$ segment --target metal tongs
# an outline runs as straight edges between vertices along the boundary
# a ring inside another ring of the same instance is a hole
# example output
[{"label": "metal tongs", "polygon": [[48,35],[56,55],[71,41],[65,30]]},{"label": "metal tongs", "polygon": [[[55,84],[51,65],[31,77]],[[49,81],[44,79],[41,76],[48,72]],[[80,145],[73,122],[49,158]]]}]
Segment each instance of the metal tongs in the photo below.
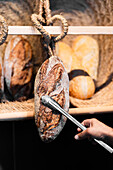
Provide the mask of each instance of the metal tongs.
[{"label": "metal tongs", "polygon": [[[49,96],[47,95],[41,97],[41,102],[46,106],[54,110],[56,110],[63,114],[63,115],[69,119],[81,129],[83,130],[83,131],[87,129],[87,128],[78,121],[68,113],[64,110],[63,110],[59,104],[53,99]],[[93,138],[95,142],[96,142],[106,149],[108,151],[111,153],[113,153],[113,149],[107,144],[104,142],[100,140],[98,140],[94,138]]]}]

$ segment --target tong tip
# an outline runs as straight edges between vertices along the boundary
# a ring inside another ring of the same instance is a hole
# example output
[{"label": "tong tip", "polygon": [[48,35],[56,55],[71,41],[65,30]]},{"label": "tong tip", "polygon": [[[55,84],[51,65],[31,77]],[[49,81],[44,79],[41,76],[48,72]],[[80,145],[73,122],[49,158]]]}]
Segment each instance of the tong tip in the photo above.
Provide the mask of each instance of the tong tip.
[{"label": "tong tip", "polygon": [[50,99],[51,98],[47,95],[41,97],[41,102],[46,105],[49,103]]}]

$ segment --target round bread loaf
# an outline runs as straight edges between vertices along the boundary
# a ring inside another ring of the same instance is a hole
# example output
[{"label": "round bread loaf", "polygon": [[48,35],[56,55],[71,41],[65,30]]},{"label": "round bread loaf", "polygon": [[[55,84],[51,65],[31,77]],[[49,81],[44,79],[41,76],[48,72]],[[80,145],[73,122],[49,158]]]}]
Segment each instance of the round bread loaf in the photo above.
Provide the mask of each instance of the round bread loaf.
[{"label": "round bread loaf", "polygon": [[69,92],[70,96],[80,99],[87,99],[92,97],[95,91],[95,86],[94,82],[90,76],[77,76],[75,77],[70,81],[69,86]]},{"label": "round bread loaf", "polygon": [[41,138],[44,142],[49,142],[55,139],[61,131],[63,128],[66,122],[67,118],[56,111],[53,111],[49,108],[45,106],[41,103],[41,96],[46,95],[48,95],[58,102],[63,109],[68,112],[69,108],[69,81],[67,73],[63,65],[63,64],[59,58],[55,56],[52,56],[43,63],[38,72],[36,76],[34,89],[35,99],[35,120],[37,128],[38,128],[39,134]]},{"label": "round bread loaf", "polygon": [[31,46],[28,41],[21,36],[14,36],[8,43],[5,50],[4,63],[4,74],[6,86],[11,96],[11,99],[14,100],[26,100],[30,96],[32,85],[32,75],[33,71],[32,56],[32,51]]},{"label": "round bread loaf", "polygon": [[72,63],[72,59],[73,51],[71,47],[67,44],[63,42],[58,42],[56,45],[56,55],[59,56],[59,57],[62,61],[65,67],[67,72],[70,72]]},{"label": "round bread loaf", "polygon": [[97,72],[99,61],[99,49],[97,41],[93,38],[89,36],[84,36],[85,35],[81,36],[77,36],[77,38],[75,38],[72,44],[72,49],[74,50],[74,54],[73,57],[71,70],[81,69],[87,72],[92,78],[92,79],[97,80]]}]

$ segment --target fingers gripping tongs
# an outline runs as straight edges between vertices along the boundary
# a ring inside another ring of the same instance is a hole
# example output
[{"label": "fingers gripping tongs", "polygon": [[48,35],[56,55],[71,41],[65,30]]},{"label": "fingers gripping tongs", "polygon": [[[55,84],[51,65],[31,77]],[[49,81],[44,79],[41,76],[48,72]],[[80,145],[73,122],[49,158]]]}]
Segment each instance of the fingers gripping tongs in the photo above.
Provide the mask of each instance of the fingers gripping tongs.
[{"label": "fingers gripping tongs", "polygon": [[[81,124],[81,123],[71,116],[71,115],[61,108],[61,107],[55,100],[50,97],[46,95],[47,96],[42,96],[41,98],[41,102],[46,106],[54,110],[56,110],[60,112],[62,114],[69,119],[81,129],[84,130],[86,130],[86,127]],[[113,149],[107,144],[100,140],[98,140],[94,138],[94,142],[95,141],[111,153],[113,153]]]}]

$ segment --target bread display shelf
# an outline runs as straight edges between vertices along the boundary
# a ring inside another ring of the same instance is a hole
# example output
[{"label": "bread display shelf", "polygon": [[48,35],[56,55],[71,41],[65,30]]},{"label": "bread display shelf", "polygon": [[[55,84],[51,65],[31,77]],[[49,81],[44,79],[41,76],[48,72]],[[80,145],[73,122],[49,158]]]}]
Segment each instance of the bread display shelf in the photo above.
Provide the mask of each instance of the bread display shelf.
[{"label": "bread display shelf", "polygon": [[[34,116],[34,102],[33,100],[34,99],[23,102],[12,102],[0,103],[0,121],[18,120],[20,119],[33,118]],[[73,35],[86,34],[98,34],[113,35],[113,26],[69,26],[68,34]],[[113,106],[101,106],[103,107],[98,106],[96,107],[78,108],[70,108],[69,111],[70,114],[75,115],[91,114],[113,112]],[[30,26],[9,26],[8,29],[8,34],[11,35],[40,35],[40,32],[35,29],[34,27]],[[56,35],[61,33],[61,27],[59,26],[45,26],[44,29],[48,32],[53,35]]]},{"label": "bread display shelf", "polygon": [[[104,34],[113,35],[113,26],[69,26],[68,33],[69,34],[73,35],[78,34],[76,35],[83,34]],[[11,35],[41,35],[41,34],[37,29],[32,26],[9,26],[8,29],[8,34]],[[59,26],[44,26],[44,29],[48,32],[53,35],[56,35],[61,33],[61,27]]]},{"label": "bread display shelf", "polygon": [[[20,103],[22,102],[10,102],[9,104],[9,102],[1,104],[0,113],[0,121],[5,121],[20,120],[28,118],[33,118],[34,116],[34,102],[33,100],[29,100],[27,104],[27,101]],[[77,115],[96,114],[107,113],[109,113],[107,112],[112,113],[113,111],[113,106],[104,106],[102,107],[98,106],[96,107],[79,108],[71,108],[69,109],[69,113],[74,116]],[[5,105],[5,110],[4,108]]]}]

